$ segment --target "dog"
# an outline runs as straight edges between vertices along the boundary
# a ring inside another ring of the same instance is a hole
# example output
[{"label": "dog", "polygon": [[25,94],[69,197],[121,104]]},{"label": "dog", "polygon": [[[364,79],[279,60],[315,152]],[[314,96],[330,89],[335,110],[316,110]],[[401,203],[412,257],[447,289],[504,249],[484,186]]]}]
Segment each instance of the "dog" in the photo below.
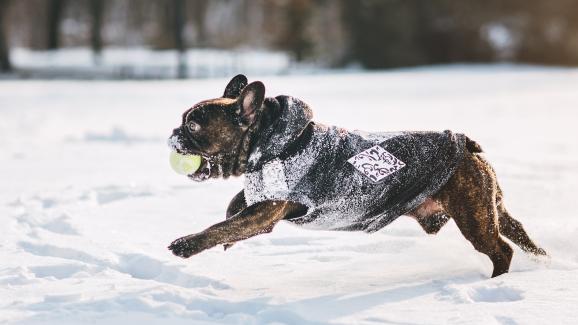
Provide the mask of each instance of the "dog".
[{"label": "dog", "polygon": [[493,264],[492,278],[508,272],[513,251],[502,235],[526,252],[537,255],[548,255],[530,239],[520,222],[514,219],[506,209],[494,170],[482,155],[481,147],[465,135],[443,132],[366,133],[313,123],[311,109],[300,100],[286,96],[265,98],[265,85],[258,81],[249,84],[246,76],[238,75],[229,82],[222,97],[203,101],[184,112],[180,126],[174,129],[169,139],[170,148],[182,154],[202,155],[201,167],[188,177],[196,181],[245,175],[245,187],[230,202],[224,220],[200,232],[177,239],[168,247],[174,255],[185,258],[222,244],[226,250],[236,242],[271,231],[277,222],[285,220],[304,226],[324,229],[375,232],[402,215],[413,217],[427,234],[435,234],[452,218],[464,236],[478,251],[488,256]]}]

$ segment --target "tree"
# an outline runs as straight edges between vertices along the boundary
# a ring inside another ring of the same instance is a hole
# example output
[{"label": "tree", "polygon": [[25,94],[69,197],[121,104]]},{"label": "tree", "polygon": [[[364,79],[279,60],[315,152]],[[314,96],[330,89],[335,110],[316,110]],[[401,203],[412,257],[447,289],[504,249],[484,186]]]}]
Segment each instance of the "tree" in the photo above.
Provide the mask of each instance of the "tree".
[{"label": "tree", "polygon": [[182,79],[186,78],[187,73],[186,58],[186,48],[183,33],[185,22],[185,5],[184,0],[173,0],[173,5],[174,37],[175,47],[178,52],[178,61],[177,74],[178,78]]},{"label": "tree", "polygon": [[0,72],[7,72],[12,70],[9,54],[9,48],[6,29],[7,29],[7,25],[5,21],[5,17],[8,5],[8,0],[0,0]]},{"label": "tree", "polygon": [[208,45],[208,41],[206,33],[205,24],[207,13],[207,8],[209,4],[209,0],[194,0],[194,1],[188,1],[189,7],[187,12],[192,19],[197,35],[195,44],[195,47],[204,47]]},{"label": "tree", "polygon": [[62,19],[62,15],[64,4],[64,0],[50,0],[48,3],[47,32],[46,40],[47,40],[46,48],[50,50],[58,49],[60,45],[60,24]]},{"label": "tree", "polygon": [[90,0],[90,7],[91,25],[90,36],[91,48],[94,54],[95,58],[95,62],[98,62],[103,46],[102,36],[103,14],[104,12],[105,0]]},{"label": "tree", "polygon": [[281,38],[282,43],[293,55],[295,61],[300,62],[304,60],[311,50],[312,45],[308,33],[307,27],[310,21],[313,8],[313,4],[311,0],[291,0],[287,3],[286,12],[286,17],[287,27],[284,34]]}]

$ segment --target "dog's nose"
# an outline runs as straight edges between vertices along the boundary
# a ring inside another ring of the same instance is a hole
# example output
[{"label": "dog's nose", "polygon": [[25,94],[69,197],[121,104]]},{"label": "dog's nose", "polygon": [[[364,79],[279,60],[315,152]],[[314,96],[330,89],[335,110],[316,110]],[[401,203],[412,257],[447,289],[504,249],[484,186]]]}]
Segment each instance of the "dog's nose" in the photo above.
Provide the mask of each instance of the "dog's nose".
[{"label": "dog's nose", "polygon": [[178,152],[182,151],[183,147],[183,145],[181,139],[181,129],[179,128],[175,128],[172,133],[172,135],[168,138],[167,143],[170,148]]},{"label": "dog's nose", "polygon": [[181,132],[181,128],[179,127],[177,128],[175,128],[172,133],[172,136],[180,136],[182,131]]}]

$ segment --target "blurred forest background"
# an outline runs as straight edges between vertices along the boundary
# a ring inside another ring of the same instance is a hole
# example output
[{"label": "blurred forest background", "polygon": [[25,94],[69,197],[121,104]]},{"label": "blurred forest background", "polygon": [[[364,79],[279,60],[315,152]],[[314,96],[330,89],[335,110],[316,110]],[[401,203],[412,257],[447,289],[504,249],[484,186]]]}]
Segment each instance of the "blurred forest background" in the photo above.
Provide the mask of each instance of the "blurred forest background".
[{"label": "blurred forest background", "polygon": [[201,0],[0,0],[0,69],[4,75],[27,77],[67,74],[80,70],[85,74],[112,77],[198,77],[224,75],[252,68],[261,73],[287,73],[303,67],[316,68],[362,67],[376,69],[449,63],[486,62],[507,62],[554,65],[578,65],[578,0],[529,1],[519,0]]}]

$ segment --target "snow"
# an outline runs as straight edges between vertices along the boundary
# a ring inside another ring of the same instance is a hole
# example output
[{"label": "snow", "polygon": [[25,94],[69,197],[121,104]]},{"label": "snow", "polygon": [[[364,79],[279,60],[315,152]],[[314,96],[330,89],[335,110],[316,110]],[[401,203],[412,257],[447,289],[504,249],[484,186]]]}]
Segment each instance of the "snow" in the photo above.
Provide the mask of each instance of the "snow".
[{"label": "snow", "polygon": [[272,232],[239,243],[225,252],[219,246],[184,261],[171,255],[166,248],[171,241],[224,219],[227,202],[243,187],[243,179],[195,183],[169,169],[167,139],[186,108],[203,99],[220,96],[228,79],[176,81],[5,81],[0,83],[0,261],[0,322],[27,324],[123,324],[141,322],[145,324],[365,324],[571,324],[578,316],[578,220],[574,212],[578,172],[577,119],[578,69],[502,66],[451,66],[372,73],[339,73],[308,76],[264,77],[248,76],[265,82],[268,95],[290,94],[310,104],[318,121],[366,131],[449,130],[466,133],[481,144],[497,171],[509,211],[523,223],[529,234],[552,255],[550,260],[535,260],[516,247],[510,273],[490,280],[491,264],[487,257],[475,251],[451,221],[435,236],[426,235],[412,219],[403,217],[375,234],[307,230],[282,222]]},{"label": "snow", "polygon": [[[179,54],[176,50],[153,50],[145,48],[106,48],[96,58],[90,48],[81,48],[67,48],[51,51],[34,51],[24,48],[16,48],[11,50],[11,60],[21,76],[49,78],[61,77],[88,79],[114,78],[118,79],[143,78],[149,79],[168,78],[176,78]],[[190,49],[184,55],[183,59],[187,67],[187,76],[192,77],[219,77],[237,74],[241,72],[255,74],[278,74],[287,73],[291,64],[289,55],[282,52],[267,51],[248,49],[222,50],[206,48],[208,49]]]}]

